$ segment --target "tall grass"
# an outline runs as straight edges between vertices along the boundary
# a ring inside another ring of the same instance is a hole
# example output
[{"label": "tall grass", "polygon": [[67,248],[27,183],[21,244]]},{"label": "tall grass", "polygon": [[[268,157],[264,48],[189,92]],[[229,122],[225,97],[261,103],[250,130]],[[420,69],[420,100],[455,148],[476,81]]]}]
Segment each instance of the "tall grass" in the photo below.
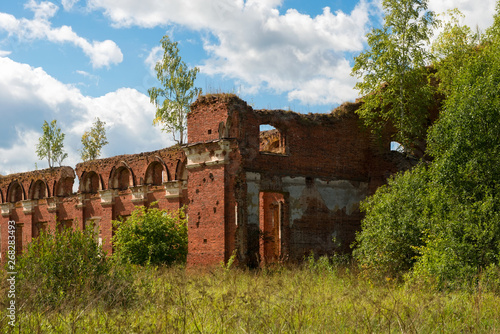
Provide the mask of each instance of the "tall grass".
[{"label": "tall grass", "polygon": [[[428,290],[424,287],[410,287],[388,280],[373,282],[358,274],[351,268],[322,260],[316,261],[309,259],[304,265],[293,267],[276,266],[253,271],[227,268],[203,269],[136,267],[130,268],[130,277],[134,282],[129,296],[117,292],[117,299],[110,303],[109,297],[117,288],[111,281],[109,290],[104,289],[96,298],[79,303],[69,298],[56,309],[48,307],[25,305],[17,311],[16,328],[11,328],[6,317],[7,299],[3,298],[0,314],[0,332],[31,333],[359,333],[500,333],[500,296],[492,292],[484,292],[480,288],[472,291],[437,292]],[[7,296],[7,286],[3,283],[0,296]]]}]

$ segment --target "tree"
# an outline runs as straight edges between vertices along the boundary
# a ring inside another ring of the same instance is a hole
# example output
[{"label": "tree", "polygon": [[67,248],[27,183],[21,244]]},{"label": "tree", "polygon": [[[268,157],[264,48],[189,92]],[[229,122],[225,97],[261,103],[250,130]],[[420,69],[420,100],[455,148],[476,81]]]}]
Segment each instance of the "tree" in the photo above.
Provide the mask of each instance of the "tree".
[{"label": "tree", "polygon": [[186,261],[187,251],[187,220],[184,211],[181,209],[175,212],[169,212],[155,208],[146,208],[143,206],[135,209],[127,220],[123,221],[113,221],[113,225],[117,228],[112,240],[115,251],[113,256],[120,262],[142,265],[149,264],[157,265],[162,264],[168,265],[178,262],[182,263]]},{"label": "tree", "polygon": [[42,126],[43,134],[39,139],[39,143],[36,147],[36,152],[40,160],[45,158],[48,160],[49,168],[53,168],[54,162],[56,162],[61,166],[62,161],[67,157],[67,153],[63,152],[64,140],[65,134],[61,132],[61,129],[57,127],[57,121],[53,120],[49,125],[46,120]]},{"label": "tree", "polygon": [[83,147],[81,151],[81,157],[83,161],[95,160],[100,156],[102,147],[108,143],[106,136],[105,123],[98,118],[97,117],[90,131],[86,131],[82,136],[81,140]]},{"label": "tree", "polygon": [[496,284],[495,290],[500,288],[500,188],[500,22],[497,14],[494,25],[487,33],[488,40],[471,52],[465,43],[448,43],[456,40],[455,36],[470,36],[467,29],[462,29],[449,40],[444,40],[446,45],[459,45],[457,53],[463,56],[453,69],[448,63],[445,72],[449,79],[446,83],[446,98],[439,118],[428,132],[428,153],[434,160],[403,174],[398,175],[361,206],[366,214],[362,224],[362,230],[357,236],[357,248],[354,254],[362,266],[386,273],[387,269],[397,275],[406,274],[407,278],[433,283],[439,288],[470,286],[475,286],[484,273],[491,274],[489,284]]},{"label": "tree", "polygon": [[354,86],[363,96],[364,104],[357,112],[364,121],[366,125],[379,135],[388,126],[393,126],[398,130],[395,139],[409,149],[425,137],[425,125],[428,112],[427,107],[431,101],[432,91],[427,81],[427,71],[425,67],[428,63],[429,54],[426,48],[432,29],[436,23],[432,12],[427,11],[427,0],[383,0],[382,5],[385,13],[384,26],[380,29],[374,29],[367,35],[369,49],[355,58],[355,64],[351,74],[363,79]]},{"label": "tree", "polygon": [[[172,134],[174,139],[177,143],[182,145],[187,134],[187,114],[190,110],[190,104],[194,98],[201,93],[201,89],[193,87],[199,68],[188,69],[187,65],[182,61],[179,54],[178,43],[170,41],[167,35],[162,38],[161,42],[164,52],[162,60],[156,64],[155,69],[157,73],[157,79],[160,81],[162,88],[153,87],[147,90],[150,97],[150,102],[154,104],[156,108],[155,118],[153,124],[163,123],[163,130]],[[180,139],[175,139],[178,132]]]},{"label": "tree", "polygon": [[441,93],[447,95],[451,92],[453,83],[459,72],[473,53],[477,52],[477,48],[481,43],[481,34],[478,32],[474,34],[471,29],[467,26],[460,24],[460,20],[465,17],[458,9],[448,11],[449,20],[443,20],[439,22],[443,30],[432,45],[431,51],[435,60],[433,65],[436,70],[435,77],[439,80],[439,84],[438,88]]}]

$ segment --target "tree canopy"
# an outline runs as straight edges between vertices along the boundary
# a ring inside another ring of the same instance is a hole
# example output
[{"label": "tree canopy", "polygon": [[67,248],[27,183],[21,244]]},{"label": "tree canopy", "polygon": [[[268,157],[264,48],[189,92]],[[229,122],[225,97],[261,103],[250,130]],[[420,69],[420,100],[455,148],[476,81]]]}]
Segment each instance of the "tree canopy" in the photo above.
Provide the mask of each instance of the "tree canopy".
[{"label": "tree canopy", "polygon": [[82,136],[81,140],[83,147],[81,151],[81,157],[83,161],[94,160],[98,158],[101,154],[101,150],[108,142],[106,136],[105,123],[98,118],[97,117],[90,131],[85,131]]},{"label": "tree canopy", "polygon": [[427,47],[433,28],[437,23],[432,12],[428,11],[427,0],[383,0],[382,5],[384,12],[384,27],[374,29],[367,35],[368,49],[355,58],[352,74],[362,79],[355,87],[363,96],[363,105],[357,112],[369,128],[379,135],[388,127],[394,127],[397,131],[394,139],[410,150],[417,142],[425,137],[425,128],[429,105],[432,98],[432,90],[428,84],[426,67],[429,63],[430,56]]},{"label": "tree canopy", "polygon": [[186,139],[187,131],[187,114],[190,110],[190,104],[196,96],[200,95],[201,89],[194,87],[194,82],[199,71],[199,68],[195,67],[191,69],[183,62],[179,54],[178,43],[170,40],[166,34],[161,41],[162,47],[164,52],[162,60],[156,64],[155,69],[161,88],[153,87],[147,90],[151,101],[156,107],[155,119],[152,123],[156,125],[162,123],[164,131],[172,134],[175,141],[182,145]]},{"label": "tree canopy", "polygon": [[54,163],[58,163],[60,167],[62,162],[67,157],[67,153],[63,151],[64,143],[63,143],[65,135],[57,125],[57,121],[53,120],[50,124],[45,120],[43,126],[42,125],[43,135],[39,138],[39,142],[36,147],[36,153],[40,160],[47,158],[49,168],[53,168]]}]

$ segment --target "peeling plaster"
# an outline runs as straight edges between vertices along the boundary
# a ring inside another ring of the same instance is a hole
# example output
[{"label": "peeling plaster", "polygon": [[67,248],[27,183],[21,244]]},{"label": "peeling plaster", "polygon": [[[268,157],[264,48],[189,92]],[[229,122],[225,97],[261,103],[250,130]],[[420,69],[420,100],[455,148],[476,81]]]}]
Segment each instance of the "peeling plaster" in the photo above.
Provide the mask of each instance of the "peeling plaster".
[{"label": "peeling plaster", "polygon": [[360,182],[358,187],[351,182],[346,180],[340,180],[326,181],[315,179],[311,189],[306,186],[306,178],[302,177],[282,177],[283,186],[283,190],[289,193],[290,209],[290,227],[292,227],[294,221],[302,218],[307,208],[308,201],[313,198],[324,204],[330,211],[345,210],[346,214],[350,215],[355,211],[358,206],[360,201],[364,199],[368,193],[368,183]]},{"label": "peeling plaster", "polygon": [[260,178],[260,174],[258,173],[246,172],[247,186],[247,196],[248,218],[248,225],[259,225],[259,208]]},{"label": "peeling plaster", "polygon": [[329,210],[333,211],[345,209],[347,214],[350,215],[358,206],[360,201],[361,201],[368,195],[368,183],[361,182],[357,188],[350,182],[346,180],[327,181],[317,180],[315,182],[315,186],[319,192]]}]

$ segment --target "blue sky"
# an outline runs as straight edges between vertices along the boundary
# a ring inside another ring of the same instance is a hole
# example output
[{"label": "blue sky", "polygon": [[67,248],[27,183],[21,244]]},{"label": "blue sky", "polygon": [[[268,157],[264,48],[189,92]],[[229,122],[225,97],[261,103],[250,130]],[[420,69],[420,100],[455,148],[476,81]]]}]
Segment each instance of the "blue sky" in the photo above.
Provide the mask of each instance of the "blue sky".
[{"label": "blue sky", "polygon": [[[103,157],[156,150],[173,144],[171,137],[152,125],[154,110],[147,96],[147,89],[158,84],[152,68],[161,55],[159,41],[165,33],[178,42],[183,60],[191,66],[198,66],[201,70],[196,83],[204,92],[235,92],[255,108],[290,109],[299,112],[328,112],[342,102],[355,100],[357,93],[353,88],[356,80],[349,75],[354,57],[366,47],[365,35],[375,25],[380,24],[380,0],[301,0],[55,0],[47,1],[33,0],[11,1],[3,0],[0,6],[0,174],[20,172],[47,167],[47,162],[38,160],[35,150],[44,120],[56,119],[66,135],[65,146],[69,158],[63,164],[73,166],[79,162],[80,137],[97,117],[106,122],[109,144],[103,149]],[[491,23],[495,7],[495,0],[429,0],[429,8],[438,13],[457,7],[466,15],[465,24],[485,30]]]}]

